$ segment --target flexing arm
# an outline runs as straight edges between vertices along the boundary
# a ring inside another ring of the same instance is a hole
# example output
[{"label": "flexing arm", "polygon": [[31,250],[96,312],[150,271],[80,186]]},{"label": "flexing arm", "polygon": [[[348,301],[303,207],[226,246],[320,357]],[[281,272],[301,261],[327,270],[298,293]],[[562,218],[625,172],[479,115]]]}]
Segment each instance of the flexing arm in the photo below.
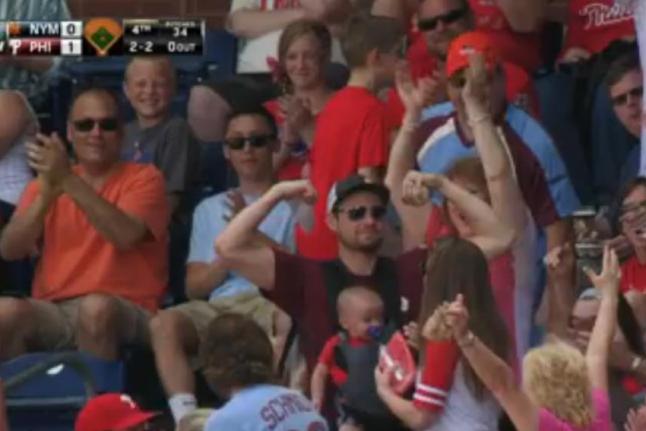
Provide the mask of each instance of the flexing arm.
[{"label": "flexing arm", "polygon": [[602,272],[598,275],[586,268],[586,273],[597,289],[602,290],[602,297],[600,306],[586,353],[586,359],[589,377],[592,387],[605,391],[608,389],[608,357],[617,321],[618,292],[621,275],[617,255],[606,246],[604,250]]},{"label": "flexing arm", "polygon": [[520,33],[529,33],[538,31],[543,21],[546,4],[546,0],[496,0],[496,3],[503,12],[513,30]]},{"label": "flexing arm", "polygon": [[216,250],[219,256],[225,260],[225,264],[232,270],[237,272],[255,285],[265,289],[272,289],[275,281],[275,259],[272,249],[266,245],[258,245],[256,239],[258,226],[271,210],[282,200],[294,198],[315,199],[315,192],[311,184],[305,180],[278,183],[259,199],[242,210],[229,224],[216,241]]},{"label": "flexing arm", "polygon": [[404,202],[403,195],[403,184],[408,172],[415,168],[415,158],[417,150],[414,140],[420,119],[421,113],[428,95],[434,91],[437,82],[429,78],[420,79],[416,87],[408,70],[400,68],[396,73],[397,90],[406,108],[404,119],[391,149],[385,180],[385,184],[390,192],[391,201],[397,211],[402,223],[402,236],[404,250],[409,250],[416,247],[423,242],[426,235],[427,222],[431,211],[431,203],[427,201],[421,202],[417,205],[409,205]]},{"label": "flexing arm", "polygon": [[495,257],[509,248],[513,240],[513,231],[500,222],[493,210],[487,203],[441,175],[422,173],[411,171],[404,181],[404,201],[413,205],[424,204],[428,199],[429,189],[435,189],[459,209],[466,219],[475,234],[468,239],[479,246],[485,255],[489,258]]},{"label": "flexing arm", "polygon": [[517,430],[526,431],[537,431],[538,421],[538,410],[521,388],[517,385],[513,370],[501,359],[468,330],[468,312],[464,305],[462,295],[458,295],[457,299],[449,306],[449,323],[463,355],[473,368],[480,379],[496,398],[510,418]]}]

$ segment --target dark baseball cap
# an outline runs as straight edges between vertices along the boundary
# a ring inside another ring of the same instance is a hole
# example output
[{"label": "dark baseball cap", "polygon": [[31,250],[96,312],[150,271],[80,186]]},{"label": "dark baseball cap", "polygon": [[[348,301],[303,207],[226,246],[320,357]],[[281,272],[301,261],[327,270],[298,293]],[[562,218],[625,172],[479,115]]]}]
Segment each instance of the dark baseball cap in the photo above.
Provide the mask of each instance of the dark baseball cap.
[{"label": "dark baseball cap", "polygon": [[330,190],[327,201],[327,212],[329,213],[333,212],[337,209],[343,200],[349,196],[358,192],[369,192],[375,194],[382,202],[384,206],[388,204],[389,200],[389,191],[383,184],[368,182],[365,178],[358,174],[354,174],[346,178],[335,183],[333,187]]}]

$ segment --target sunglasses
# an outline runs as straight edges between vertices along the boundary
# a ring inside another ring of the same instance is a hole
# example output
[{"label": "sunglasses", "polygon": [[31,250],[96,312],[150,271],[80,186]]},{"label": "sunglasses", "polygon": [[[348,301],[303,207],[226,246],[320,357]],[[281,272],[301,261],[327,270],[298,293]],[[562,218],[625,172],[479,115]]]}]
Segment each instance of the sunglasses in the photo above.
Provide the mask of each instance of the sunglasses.
[{"label": "sunglasses", "polygon": [[345,209],[338,209],[337,212],[340,213],[345,212],[351,221],[359,221],[364,219],[367,216],[368,212],[373,220],[380,221],[384,217],[387,211],[384,206],[374,206],[372,207],[361,206]]},{"label": "sunglasses", "polygon": [[113,116],[108,118],[101,119],[97,119],[87,118],[73,121],[73,125],[76,130],[80,132],[88,132],[94,129],[96,124],[102,131],[111,132],[116,131],[119,127],[119,120]]},{"label": "sunglasses", "polygon": [[634,98],[641,98],[643,95],[643,87],[639,86],[627,92],[617,96],[613,97],[612,100],[613,105],[617,106],[621,106],[625,105],[628,101],[629,97]]},{"label": "sunglasses", "polygon": [[418,20],[417,25],[420,31],[430,31],[435,30],[441,21],[445,26],[451,24],[457,21],[466,15],[467,11],[467,8],[462,8],[451,11],[445,14],[429,18],[421,19]]},{"label": "sunglasses", "polygon": [[244,148],[247,143],[253,148],[261,148],[266,146],[270,143],[275,140],[275,135],[261,135],[259,136],[243,137],[226,139],[224,142],[226,146],[233,150],[240,150]]}]

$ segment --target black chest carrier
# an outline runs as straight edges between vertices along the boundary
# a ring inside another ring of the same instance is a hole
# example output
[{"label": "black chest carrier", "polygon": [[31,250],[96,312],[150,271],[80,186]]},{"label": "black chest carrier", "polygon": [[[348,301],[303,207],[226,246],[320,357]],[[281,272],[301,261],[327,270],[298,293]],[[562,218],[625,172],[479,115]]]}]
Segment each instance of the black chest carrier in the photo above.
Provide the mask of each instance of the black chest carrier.
[{"label": "black chest carrier", "polygon": [[[352,346],[342,332],[341,341],[335,350],[335,362],[339,367],[347,372],[348,378],[345,384],[340,388],[345,406],[358,413],[387,418],[392,418],[392,415],[377,394],[374,376],[374,370],[378,363],[380,345],[386,343],[392,335],[402,324],[401,301],[397,284],[397,277],[395,264],[391,259],[379,257],[373,277],[373,284],[383,301],[386,321],[381,335],[376,342],[360,346]],[[356,277],[350,274],[343,263],[338,260],[323,263],[325,281],[328,297],[329,307],[332,319],[339,330],[336,306],[338,296],[343,289],[355,285]]]}]

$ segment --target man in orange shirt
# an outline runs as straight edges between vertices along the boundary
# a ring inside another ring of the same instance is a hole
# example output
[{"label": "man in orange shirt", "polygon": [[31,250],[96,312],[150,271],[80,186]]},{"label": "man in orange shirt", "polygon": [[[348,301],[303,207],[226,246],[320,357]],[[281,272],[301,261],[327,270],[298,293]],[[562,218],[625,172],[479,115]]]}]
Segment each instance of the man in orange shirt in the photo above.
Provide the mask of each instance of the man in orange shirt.
[{"label": "man in orange shirt", "polygon": [[62,140],[56,135],[37,135],[36,142],[27,143],[29,163],[39,176],[26,187],[14,215],[0,236],[0,254],[7,260],[25,258],[39,247],[40,254],[32,289],[32,299],[0,298],[0,359],[7,359],[28,351],[64,349],[74,347],[108,360],[117,359],[121,343],[148,343],[147,323],[149,317],[156,309],[167,284],[167,230],[169,211],[162,175],[152,166],[119,162],[123,129],[116,98],[105,89],[89,89],[78,95],[73,103],[67,127],[67,138],[73,145],[79,164],[71,165]]}]

